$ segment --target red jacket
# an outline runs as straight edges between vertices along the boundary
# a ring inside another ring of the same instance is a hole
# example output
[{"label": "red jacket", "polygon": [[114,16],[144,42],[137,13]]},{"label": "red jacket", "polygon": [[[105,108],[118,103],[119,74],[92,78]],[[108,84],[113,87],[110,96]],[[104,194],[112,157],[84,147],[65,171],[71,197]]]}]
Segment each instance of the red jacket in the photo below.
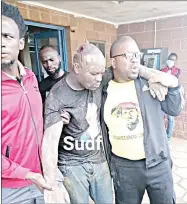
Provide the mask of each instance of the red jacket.
[{"label": "red jacket", "polygon": [[[171,74],[177,77],[178,79],[180,75],[180,69],[174,66],[171,68]],[[167,73],[169,70],[168,66],[167,66],[160,71],[162,71]]]},{"label": "red jacket", "polygon": [[34,172],[41,173],[41,169],[38,150],[41,156],[41,144],[43,137],[43,127],[42,106],[42,102],[40,93],[38,88],[38,84],[35,76],[33,72],[27,68],[23,69],[25,70],[25,74],[22,79],[22,85],[3,72],[2,73],[2,188],[19,188],[31,185],[31,181],[25,180],[26,174],[30,171]]}]

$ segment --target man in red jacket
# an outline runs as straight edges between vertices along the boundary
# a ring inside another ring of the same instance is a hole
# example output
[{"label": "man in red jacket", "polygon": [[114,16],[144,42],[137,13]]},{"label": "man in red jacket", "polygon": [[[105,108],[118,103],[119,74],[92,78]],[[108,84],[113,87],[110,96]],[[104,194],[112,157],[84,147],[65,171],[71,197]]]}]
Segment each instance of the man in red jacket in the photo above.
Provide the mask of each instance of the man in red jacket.
[{"label": "man in red jacket", "polygon": [[[180,75],[181,70],[180,72],[180,70],[177,66],[176,68],[176,64],[178,57],[176,53],[171,53],[169,56],[167,61],[166,62],[166,67],[161,70],[162,71],[167,73],[171,73],[169,74],[176,76],[178,79]],[[171,137],[173,132],[174,126],[174,117],[169,115],[167,115],[167,126],[166,133],[167,131],[168,141]]]},{"label": "man in red jacket", "polygon": [[6,3],[2,2],[2,43],[1,47],[2,73],[2,203],[40,203],[40,204],[44,203],[43,194],[39,191],[44,189],[53,190],[46,182],[42,175],[40,156],[41,154],[41,144],[43,137],[43,127],[42,106],[42,102],[36,78],[33,72],[27,68],[24,67],[18,60],[18,55],[20,50],[23,50],[24,46],[24,37],[27,30],[24,21],[17,8]]}]

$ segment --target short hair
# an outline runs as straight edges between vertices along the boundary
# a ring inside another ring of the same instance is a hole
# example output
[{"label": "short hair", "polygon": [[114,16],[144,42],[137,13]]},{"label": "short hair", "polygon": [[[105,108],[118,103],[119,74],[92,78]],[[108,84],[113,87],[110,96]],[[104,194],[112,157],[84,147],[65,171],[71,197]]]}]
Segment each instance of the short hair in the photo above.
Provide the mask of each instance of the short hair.
[{"label": "short hair", "polygon": [[168,59],[173,56],[177,57],[175,58],[178,59],[178,57],[176,53],[171,53],[168,57]]},{"label": "short hair", "polygon": [[40,52],[47,48],[51,48],[56,51],[58,52],[56,48],[54,46],[50,45],[44,45],[40,48],[39,52]]},{"label": "short hair", "polygon": [[132,41],[135,42],[135,41],[132,37],[123,35],[122,36],[118,36],[118,37],[112,44],[110,50],[110,58],[113,58],[114,53],[120,44],[126,42]]},{"label": "short hair", "polygon": [[28,28],[25,24],[24,21],[24,20],[17,7],[11,5],[4,2],[2,2],[2,14],[0,15],[5,16],[13,20],[14,20],[14,21],[17,25],[19,29],[20,37],[20,38],[24,38],[27,32]]}]

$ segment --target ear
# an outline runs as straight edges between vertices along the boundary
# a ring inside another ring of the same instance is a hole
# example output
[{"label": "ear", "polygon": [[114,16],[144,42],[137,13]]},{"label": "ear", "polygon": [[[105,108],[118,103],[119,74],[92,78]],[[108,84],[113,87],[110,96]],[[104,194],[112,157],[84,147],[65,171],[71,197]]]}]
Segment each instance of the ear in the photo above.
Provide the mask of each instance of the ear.
[{"label": "ear", "polygon": [[59,54],[58,57],[60,62],[61,62],[61,58]]},{"label": "ear", "polygon": [[73,65],[73,69],[76,74],[78,75],[80,73],[81,69],[80,65],[78,63],[74,63]]},{"label": "ear", "polygon": [[116,63],[114,58],[111,58],[111,64],[114,70],[116,67]]},{"label": "ear", "polygon": [[19,41],[19,50],[23,50],[25,45],[25,39],[23,38],[22,37]]}]

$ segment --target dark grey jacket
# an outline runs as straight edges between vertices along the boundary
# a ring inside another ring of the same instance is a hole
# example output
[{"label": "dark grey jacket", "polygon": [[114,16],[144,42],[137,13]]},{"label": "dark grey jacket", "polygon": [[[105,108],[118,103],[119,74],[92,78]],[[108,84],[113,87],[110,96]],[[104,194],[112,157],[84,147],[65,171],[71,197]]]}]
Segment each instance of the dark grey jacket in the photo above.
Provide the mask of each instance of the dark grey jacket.
[{"label": "dark grey jacket", "polygon": [[[175,88],[169,88],[165,101],[160,102],[152,97],[149,91],[142,91],[145,84],[148,88],[148,81],[140,77],[135,80],[135,84],[139,103],[144,125],[144,145],[146,157],[146,168],[149,168],[155,166],[164,160],[170,157],[169,149],[168,145],[168,141],[165,128],[164,119],[164,112],[169,115],[174,116],[178,116],[181,111],[181,104],[180,85]],[[104,106],[107,96],[107,91],[108,83],[103,90],[102,104],[101,111],[101,123],[103,138],[104,146],[106,154],[107,160],[110,167],[111,149],[111,145],[109,140],[108,129],[104,121]]]}]

